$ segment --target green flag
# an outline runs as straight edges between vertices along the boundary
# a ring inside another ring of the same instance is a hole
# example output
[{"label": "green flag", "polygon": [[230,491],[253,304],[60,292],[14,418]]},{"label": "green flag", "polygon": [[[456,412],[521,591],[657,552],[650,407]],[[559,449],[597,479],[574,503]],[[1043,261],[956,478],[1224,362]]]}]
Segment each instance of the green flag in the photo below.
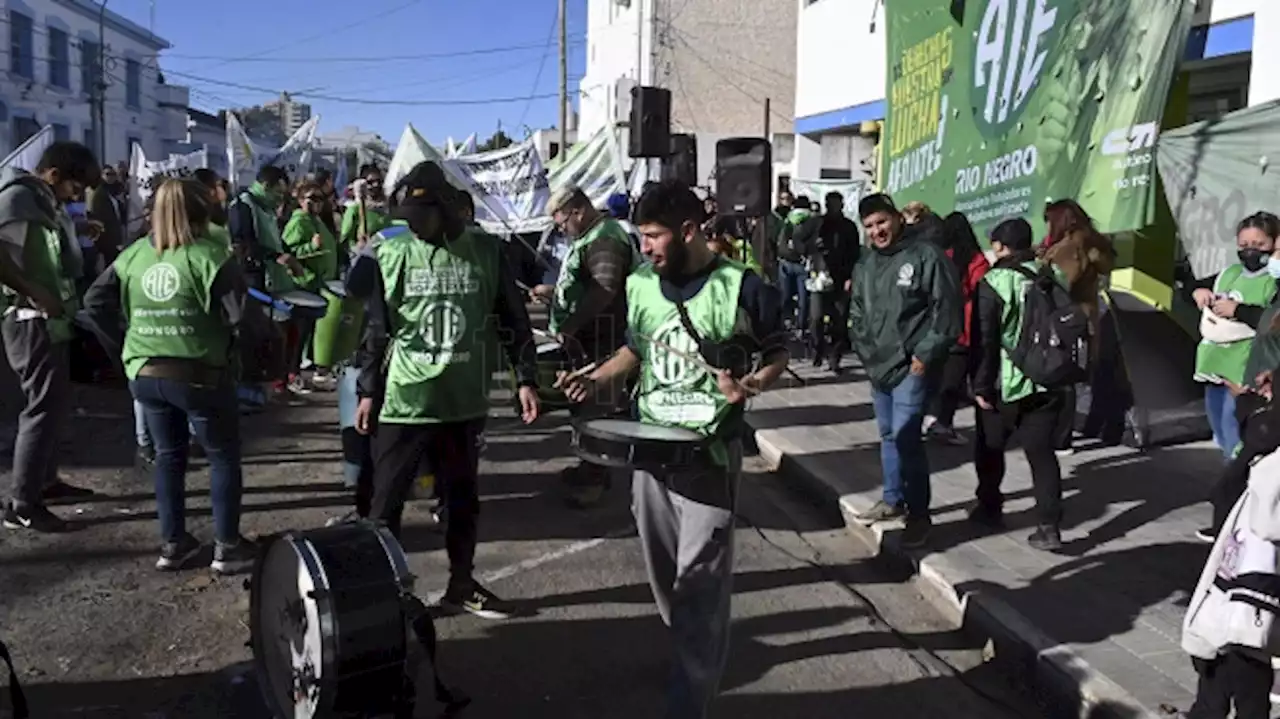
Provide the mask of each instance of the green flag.
[{"label": "green flag", "polygon": [[1104,233],[1138,229],[1151,223],[1154,213],[1155,141],[1175,67],[1183,52],[1195,3],[1187,0],[969,0],[962,24],[950,14],[951,0],[918,0],[886,3],[888,30],[888,116],[884,139],[884,188],[901,203],[922,200],[937,212],[963,211],[982,235],[1003,218],[1022,216],[1041,229],[1044,204],[1055,199],[1076,198]]}]

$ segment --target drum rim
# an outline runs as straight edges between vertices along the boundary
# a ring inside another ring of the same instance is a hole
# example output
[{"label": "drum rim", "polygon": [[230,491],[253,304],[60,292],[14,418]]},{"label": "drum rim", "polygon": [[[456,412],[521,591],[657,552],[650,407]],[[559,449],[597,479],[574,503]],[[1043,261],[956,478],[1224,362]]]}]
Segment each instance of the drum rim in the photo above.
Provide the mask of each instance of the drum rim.
[{"label": "drum rim", "polygon": [[[295,289],[273,295],[274,298],[281,300],[289,304],[314,309],[327,308],[328,303],[322,295],[306,290]],[[299,302],[298,299],[305,299],[307,302]],[[295,296],[290,300],[290,295]],[[306,297],[298,297],[303,294]]]},{"label": "drum rim", "polygon": [[[252,576],[255,583],[261,582],[267,556],[277,543],[285,541],[311,576],[317,596],[309,598],[316,603],[321,645],[321,673],[318,683],[317,716],[331,709],[334,699],[333,690],[336,685],[337,637],[328,577],[310,541],[300,533],[289,532],[279,536],[261,548],[257,565]],[[276,697],[264,662],[259,660],[255,651],[255,674],[262,694],[272,712],[280,712],[284,709],[275,705]],[[256,649],[259,638],[263,635],[259,602],[251,594],[251,648]]]},{"label": "drum rim", "polygon": [[[594,438],[615,441],[673,444],[700,444],[709,438],[686,428],[642,422],[635,420],[628,420],[612,418],[594,418],[574,422],[573,427],[575,431]],[[688,433],[689,437],[685,439],[641,437],[618,434],[598,427],[599,422],[619,422],[657,427],[677,432]]]}]

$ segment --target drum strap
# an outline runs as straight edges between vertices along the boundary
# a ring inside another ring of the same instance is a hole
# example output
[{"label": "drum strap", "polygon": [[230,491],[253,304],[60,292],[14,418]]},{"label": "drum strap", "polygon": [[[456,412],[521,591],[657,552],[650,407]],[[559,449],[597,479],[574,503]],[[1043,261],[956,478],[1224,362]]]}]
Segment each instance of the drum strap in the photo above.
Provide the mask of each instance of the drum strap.
[{"label": "drum strap", "polygon": [[742,341],[742,338],[732,337],[726,342],[714,342],[705,340],[696,330],[683,301],[677,300],[675,303],[680,321],[687,334],[697,345],[699,354],[710,366],[727,369],[734,378],[741,378],[752,371],[752,356],[751,343]]},{"label": "drum strap", "polygon": [[430,612],[424,603],[417,597],[406,593],[402,599],[411,630],[418,641],[430,662],[436,700],[446,706],[446,716],[450,716],[454,712],[469,704],[471,699],[448,687],[441,679],[437,661],[437,635]]},{"label": "drum strap", "polygon": [[21,685],[7,646],[0,640],[0,660],[7,666],[9,675],[9,690],[13,719],[29,719],[30,715],[26,698]]}]

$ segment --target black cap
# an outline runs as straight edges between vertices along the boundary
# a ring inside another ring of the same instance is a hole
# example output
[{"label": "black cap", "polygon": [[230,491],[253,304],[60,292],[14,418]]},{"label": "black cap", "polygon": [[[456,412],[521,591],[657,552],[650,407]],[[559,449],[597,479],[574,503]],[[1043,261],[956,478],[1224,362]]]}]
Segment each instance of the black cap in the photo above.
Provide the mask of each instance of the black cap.
[{"label": "black cap", "polygon": [[859,216],[864,219],[873,214],[880,212],[884,212],[892,214],[900,214],[893,200],[888,194],[880,193],[875,193],[862,198],[859,202]]},{"label": "black cap", "polygon": [[392,194],[395,198],[397,204],[404,205],[437,204],[452,204],[456,198],[456,190],[448,181],[442,169],[435,162],[425,161],[415,166],[398,181]]}]

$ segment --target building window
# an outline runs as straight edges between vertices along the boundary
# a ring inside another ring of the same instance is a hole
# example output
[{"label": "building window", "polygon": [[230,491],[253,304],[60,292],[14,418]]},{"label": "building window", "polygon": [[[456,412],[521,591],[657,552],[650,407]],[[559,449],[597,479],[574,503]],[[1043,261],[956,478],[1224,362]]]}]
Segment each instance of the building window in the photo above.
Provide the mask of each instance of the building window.
[{"label": "building window", "polygon": [[70,125],[54,123],[51,126],[55,141],[69,141],[71,137]]},{"label": "building window", "polygon": [[558,156],[560,151],[560,146],[558,142],[550,142],[549,145],[548,155],[548,159],[552,159]]},{"label": "building window", "polygon": [[11,11],[9,21],[11,46],[10,53],[10,71],[18,76],[34,80],[33,35],[33,22],[30,17]]},{"label": "building window", "polygon": [[98,69],[100,57],[99,44],[86,40],[80,40],[80,61],[82,88],[85,95],[93,95],[99,74]]},{"label": "building window", "polygon": [[137,60],[129,59],[126,62],[126,74],[125,78],[126,92],[126,103],[128,107],[135,109],[141,109],[141,65]]},{"label": "building window", "polygon": [[66,30],[50,27],[48,31],[49,49],[49,85],[65,89],[70,89],[70,75],[69,40]]},{"label": "building window", "polygon": [[38,133],[41,128],[40,124],[32,117],[14,117],[12,121],[12,132],[13,136],[12,149],[16,149],[23,143]]},{"label": "building window", "polygon": [[819,175],[819,179],[826,180],[848,180],[852,179],[852,173],[850,169],[828,168],[821,168]]}]

